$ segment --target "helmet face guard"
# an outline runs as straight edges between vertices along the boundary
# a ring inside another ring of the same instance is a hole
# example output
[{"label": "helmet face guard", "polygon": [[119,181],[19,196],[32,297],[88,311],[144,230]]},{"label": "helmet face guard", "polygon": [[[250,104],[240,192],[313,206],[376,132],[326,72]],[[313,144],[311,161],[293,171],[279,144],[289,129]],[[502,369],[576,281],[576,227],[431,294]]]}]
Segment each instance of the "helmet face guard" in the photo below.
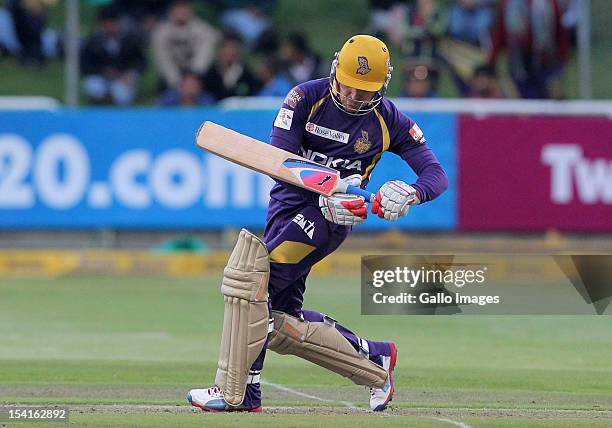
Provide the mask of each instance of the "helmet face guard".
[{"label": "helmet face guard", "polygon": [[348,114],[357,116],[366,114],[374,110],[381,102],[387,90],[392,74],[393,67],[389,64],[387,66],[387,72],[383,83],[377,91],[371,91],[375,93],[371,100],[362,100],[354,99],[340,93],[337,87],[338,81],[336,76],[340,53],[336,51],[331,67],[329,79],[329,89],[332,100],[338,108]]}]

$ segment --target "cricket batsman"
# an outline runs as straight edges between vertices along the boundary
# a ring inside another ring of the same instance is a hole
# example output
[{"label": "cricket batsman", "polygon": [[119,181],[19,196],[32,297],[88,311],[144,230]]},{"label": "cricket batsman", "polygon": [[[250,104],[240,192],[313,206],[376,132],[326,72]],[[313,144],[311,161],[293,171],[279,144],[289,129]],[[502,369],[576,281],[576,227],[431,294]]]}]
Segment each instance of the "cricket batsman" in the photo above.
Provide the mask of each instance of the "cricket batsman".
[{"label": "cricket batsman", "polygon": [[[295,355],[370,388],[370,408],[374,411],[383,411],[394,394],[393,370],[397,359],[397,349],[392,341],[373,341],[359,336],[328,315],[302,307],[307,277],[313,265],[337,249],[354,226],[363,224],[369,209],[364,197],[338,193],[327,197],[278,181],[271,190],[263,241],[243,228],[224,272],[221,291],[224,296],[225,309],[218,367],[214,384],[211,388],[191,390],[187,397],[192,405],[213,412],[238,411],[261,412],[260,377],[267,349],[283,354]],[[348,40],[335,56],[329,78],[309,81],[295,87],[288,93],[273,124],[270,144],[338,170],[345,181],[364,188],[383,153],[389,151],[401,157],[419,176],[415,183],[408,184],[400,179],[387,182],[378,191],[370,212],[391,222],[407,214],[411,205],[423,204],[439,196],[447,187],[447,176],[417,124],[401,113],[393,103],[384,97],[392,72],[389,50],[381,40],[368,35],[356,35]]]}]

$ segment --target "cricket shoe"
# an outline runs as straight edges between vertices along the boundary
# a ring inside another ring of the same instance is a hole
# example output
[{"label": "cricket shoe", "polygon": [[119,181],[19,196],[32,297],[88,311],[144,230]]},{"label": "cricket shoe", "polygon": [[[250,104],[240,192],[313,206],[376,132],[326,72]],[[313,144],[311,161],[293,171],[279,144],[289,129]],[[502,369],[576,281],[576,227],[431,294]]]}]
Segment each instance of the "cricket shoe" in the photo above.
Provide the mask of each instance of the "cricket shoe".
[{"label": "cricket shoe", "polygon": [[209,412],[253,412],[258,413],[263,411],[261,405],[250,408],[242,404],[238,406],[230,406],[224,399],[223,391],[219,387],[215,386],[214,387],[203,389],[192,389],[187,396],[187,400],[194,406]]},{"label": "cricket shoe", "polygon": [[386,381],[382,388],[370,388],[370,408],[374,411],[381,411],[386,409],[393,396],[394,390],[394,384],[392,376],[392,372],[395,366],[397,358],[397,348],[393,342],[389,342],[390,352],[391,356],[382,356],[382,367],[389,373]]}]

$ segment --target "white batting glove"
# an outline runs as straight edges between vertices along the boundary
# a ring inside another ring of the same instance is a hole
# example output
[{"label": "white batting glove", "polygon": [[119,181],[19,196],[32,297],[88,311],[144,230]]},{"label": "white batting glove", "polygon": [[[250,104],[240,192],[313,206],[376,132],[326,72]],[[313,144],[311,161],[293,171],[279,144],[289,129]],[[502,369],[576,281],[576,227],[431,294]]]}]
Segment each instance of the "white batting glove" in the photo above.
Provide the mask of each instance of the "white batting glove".
[{"label": "white batting glove", "polygon": [[[364,197],[345,193],[336,193],[329,197],[319,195],[319,207],[325,219],[333,223],[346,226],[353,226],[362,224],[367,217],[368,207]],[[354,186],[359,186],[361,183],[361,177],[358,173],[343,180]]]},{"label": "white batting glove", "polygon": [[375,200],[372,205],[372,212],[380,217],[391,221],[395,221],[400,217],[407,215],[410,205],[415,205],[421,203],[415,188],[402,181],[395,180],[385,183],[377,193]]}]

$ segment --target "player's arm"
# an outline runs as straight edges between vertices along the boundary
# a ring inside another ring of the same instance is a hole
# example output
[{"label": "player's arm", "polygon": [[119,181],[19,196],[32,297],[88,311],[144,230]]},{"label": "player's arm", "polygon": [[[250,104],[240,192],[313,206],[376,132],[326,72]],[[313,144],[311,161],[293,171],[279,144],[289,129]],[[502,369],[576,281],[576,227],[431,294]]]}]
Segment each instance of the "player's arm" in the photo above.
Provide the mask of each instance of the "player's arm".
[{"label": "player's arm", "polygon": [[270,137],[270,144],[277,147],[295,154],[299,154],[305,130],[305,125],[307,118],[310,103],[305,89],[298,85],[291,90],[285,98],[281,107],[278,112],[274,121]]},{"label": "player's arm", "polygon": [[408,184],[401,180],[393,180],[384,184],[376,195],[376,199],[372,205],[373,213],[392,221],[407,214],[410,206],[426,202],[434,199],[446,190],[448,186],[448,178],[444,169],[427,143],[419,126],[402,115],[398,128],[399,130],[391,150],[405,160],[418,177],[416,183]]},{"label": "player's arm", "polygon": [[[275,147],[282,149],[294,154],[299,155],[305,130],[305,125],[309,107],[309,103],[305,89],[298,85],[291,90],[285,98],[281,107],[278,112],[274,121],[270,137],[270,144]],[[297,193],[310,200],[312,199],[312,192],[279,180],[274,180],[280,185]]]},{"label": "player's arm", "polygon": [[420,203],[428,202],[436,198],[446,190],[448,186],[448,178],[444,169],[431,149],[426,142],[416,145],[409,145],[400,155],[408,164],[418,176],[417,181],[411,186],[415,188]]}]

